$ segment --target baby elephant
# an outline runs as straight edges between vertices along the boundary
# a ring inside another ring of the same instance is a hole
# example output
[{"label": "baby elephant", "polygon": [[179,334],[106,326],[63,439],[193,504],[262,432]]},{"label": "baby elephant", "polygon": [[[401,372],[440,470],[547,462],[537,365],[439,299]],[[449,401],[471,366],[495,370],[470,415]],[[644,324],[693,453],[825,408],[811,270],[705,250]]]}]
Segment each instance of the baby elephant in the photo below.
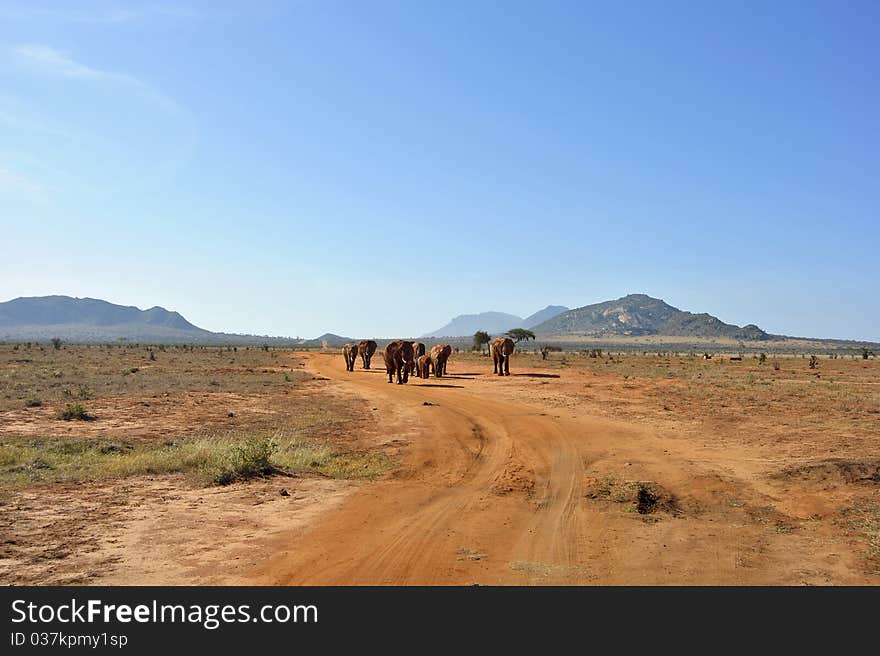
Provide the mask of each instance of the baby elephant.
[{"label": "baby elephant", "polygon": [[425,379],[429,378],[432,364],[432,358],[428,355],[420,355],[417,360],[417,373],[418,377]]},{"label": "baby elephant", "polygon": [[354,366],[358,352],[358,345],[350,343],[348,343],[343,346],[343,354],[345,359],[347,371],[354,371]]}]

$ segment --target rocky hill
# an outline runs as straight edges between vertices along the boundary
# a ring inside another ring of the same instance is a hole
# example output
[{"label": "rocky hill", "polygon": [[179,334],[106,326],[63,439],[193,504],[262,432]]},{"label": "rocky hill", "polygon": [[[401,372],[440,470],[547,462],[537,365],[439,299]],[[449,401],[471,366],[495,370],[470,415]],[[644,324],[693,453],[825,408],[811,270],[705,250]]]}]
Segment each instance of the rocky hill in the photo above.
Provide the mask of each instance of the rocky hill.
[{"label": "rocky hill", "polygon": [[655,335],[669,335],[695,337],[723,337],[742,340],[766,340],[771,336],[756,326],[751,324],[742,327],[725,323],[713,316],[705,313],[697,314],[680,310],[659,299],[642,294],[632,294],[622,298],[586,306],[567,311],[537,325],[533,329],[537,334],[554,336],[579,335],[601,337]]}]

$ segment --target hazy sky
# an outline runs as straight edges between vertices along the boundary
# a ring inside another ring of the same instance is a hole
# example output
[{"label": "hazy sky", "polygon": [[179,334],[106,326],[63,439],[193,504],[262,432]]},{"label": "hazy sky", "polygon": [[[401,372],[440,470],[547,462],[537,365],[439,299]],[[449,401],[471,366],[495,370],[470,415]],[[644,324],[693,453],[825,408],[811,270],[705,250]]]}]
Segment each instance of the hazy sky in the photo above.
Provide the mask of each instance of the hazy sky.
[{"label": "hazy sky", "polygon": [[51,2],[0,0],[0,299],[58,293],[147,307],[162,304],[206,329],[309,337],[328,331],[354,337],[419,334],[440,327],[454,315],[495,309],[525,316],[548,304],[583,305],[639,291],[660,297],[681,309],[710,312],[731,323],[756,323],[771,333],[880,340],[880,254],[880,5],[876,2],[646,2],[376,1],[226,2]]}]

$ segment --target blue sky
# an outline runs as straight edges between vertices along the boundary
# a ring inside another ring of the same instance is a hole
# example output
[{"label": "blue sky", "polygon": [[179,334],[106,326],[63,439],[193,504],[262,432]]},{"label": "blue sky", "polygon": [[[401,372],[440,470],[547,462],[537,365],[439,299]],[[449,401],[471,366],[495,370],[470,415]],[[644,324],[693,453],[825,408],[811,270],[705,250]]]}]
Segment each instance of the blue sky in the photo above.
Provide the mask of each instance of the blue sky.
[{"label": "blue sky", "polygon": [[585,305],[639,291],[678,306],[780,334],[880,340],[878,213],[880,197],[880,6],[875,2],[465,2],[357,1],[245,2],[52,2],[1,0],[0,10],[0,298],[61,293],[147,307],[161,304],[212,330],[311,337],[327,331],[354,337],[421,334],[445,324],[453,315],[491,310],[527,315],[548,304]]}]

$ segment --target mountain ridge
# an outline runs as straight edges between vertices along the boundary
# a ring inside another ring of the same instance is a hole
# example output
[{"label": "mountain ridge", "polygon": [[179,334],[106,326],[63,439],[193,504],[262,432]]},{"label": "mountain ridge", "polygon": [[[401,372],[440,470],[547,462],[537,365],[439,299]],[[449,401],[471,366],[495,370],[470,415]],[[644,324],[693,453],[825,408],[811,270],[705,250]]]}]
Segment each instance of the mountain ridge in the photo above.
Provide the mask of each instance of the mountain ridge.
[{"label": "mountain ridge", "polygon": [[500,334],[515,328],[523,328],[530,329],[534,326],[560,313],[569,310],[564,306],[557,306],[549,305],[525,318],[516,315],[494,311],[471,314],[458,315],[440,329],[421,335],[425,338],[448,337],[461,337],[470,336],[480,330],[495,334]]},{"label": "mountain ridge", "polygon": [[56,337],[69,341],[93,342],[114,340],[173,343],[177,342],[200,343],[287,344],[296,341],[289,338],[212,332],[194,325],[177,312],[157,306],[142,310],[134,306],[127,306],[87,297],[80,298],[60,295],[36,297],[20,297],[0,303],[0,340],[31,341],[49,340]]}]

